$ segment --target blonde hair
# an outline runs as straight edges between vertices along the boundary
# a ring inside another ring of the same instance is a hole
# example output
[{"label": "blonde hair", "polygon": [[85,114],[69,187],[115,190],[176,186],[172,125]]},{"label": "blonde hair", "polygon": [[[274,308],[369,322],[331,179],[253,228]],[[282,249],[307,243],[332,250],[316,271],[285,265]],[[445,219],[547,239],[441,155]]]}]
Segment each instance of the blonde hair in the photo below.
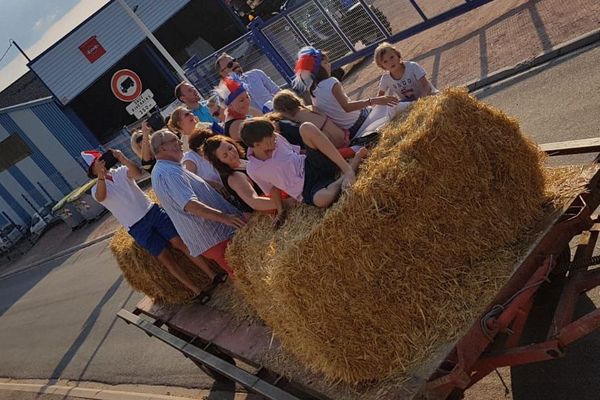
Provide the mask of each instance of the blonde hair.
[{"label": "blonde hair", "polygon": [[130,143],[132,151],[141,159],[142,157],[141,141],[138,142],[138,138],[142,136],[143,134],[141,129],[137,129],[132,133],[131,137],[131,141]]},{"label": "blonde hair", "polygon": [[377,66],[381,68],[383,68],[381,64],[382,59],[385,52],[390,51],[394,53],[400,58],[401,58],[401,53],[394,47],[389,43],[387,42],[382,42],[381,44],[377,46],[374,52],[374,61]]},{"label": "blonde hair", "polygon": [[295,113],[299,108],[303,106],[302,100],[295,93],[290,90],[285,89],[277,93],[273,98],[273,108],[275,112],[282,113]]},{"label": "blonde hair", "polygon": [[184,113],[191,112],[186,106],[178,106],[171,114],[167,126],[170,131],[178,133],[182,136],[183,132],[179,126],[181,122]]}]

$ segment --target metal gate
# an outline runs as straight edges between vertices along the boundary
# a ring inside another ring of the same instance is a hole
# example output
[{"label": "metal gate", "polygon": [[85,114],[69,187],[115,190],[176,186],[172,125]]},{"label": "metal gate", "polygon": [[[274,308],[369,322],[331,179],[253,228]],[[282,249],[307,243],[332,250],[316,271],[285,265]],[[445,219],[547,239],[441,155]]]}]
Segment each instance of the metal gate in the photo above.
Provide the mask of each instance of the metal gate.
[{"label": "metal gate", "polygon": [[[214,65],[217,57],[224,52],[236,58],[246,71],[255,68],[261,69],[279,85],[284,86],[291,81],[297,52],[302,46],[311,45],[328,53],[334,69],[372,54],[376,46],[383,41],[394,43],[456,17],[494,0],[451,0],[437,3],[433,6],[428,2],[424,3],[429,7],[425,9],[415,0],[288,0],[281,13],[264,22],[258,18],[251,23],[247,33],[233,42],[204,59],[192,59],[184,65],[185,74],[204,96],[208,95],[217,84],[220,78]],[[402,21],[390,20],[391,9],[400,9],[403,17]]]}]

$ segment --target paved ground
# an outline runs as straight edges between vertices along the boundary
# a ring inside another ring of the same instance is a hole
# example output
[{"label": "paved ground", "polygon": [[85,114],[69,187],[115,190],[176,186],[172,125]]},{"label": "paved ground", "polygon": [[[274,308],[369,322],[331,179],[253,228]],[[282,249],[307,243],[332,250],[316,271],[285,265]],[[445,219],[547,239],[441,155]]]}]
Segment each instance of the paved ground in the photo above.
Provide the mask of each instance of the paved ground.
[{"label": "paved ground", "polygon": [[[123,280],[104,242],[69,256],[0,281],[0,376],[26,378],[62,377],[67,379],[113,383],[141,383],[212,388],[213,381],[202,376],[192,364],[167,347],[115,319],[115,313],[122,307],[131,309],[140,296],[131,292]],[[575,0],[568,4],[553,0],[530,1],[502,0],[481,8],[478,14],[463,17],[451,26],[445,25],[400,44],[408,58],[420,59],[440,87],[453,83],[462,83],[530,57],[551,46],[598,27],[600,4],[597,0]],[[540,142],[599,136],[600,48],[596,48],[576,56],[569,57],[478,94],[481,98],[519,118],[525,130]],[[572,349],[574,356],[561,361],[514,369],[501,371],[512,387],[514,399],[596,399],[600,389],[596,375],[600,338],[593,336]],[[98,223],[72,233],[61,224],[49,232],[19,261],[0,262],[0,275],[79,243],[98,237],[116,227],[114,219],[106,217]],[[366,65],[363,70],[351,76],[345,85],[357,96],[371,92],[380,72]],[[468,392],[468,399],[496,399],[504,397],[503,389],[496,378],[490,377]],[[213,399],[228,398],[214,386]],[[523,45],[521,37],[533,41],[537,45]],[[582,306],[591,307],[592,303],[587,298]],[[565,161],[584,161],[585,157]],[[384,4],[397,4],[386,0]],[[592,300],[599,296],[590,294]]]}]

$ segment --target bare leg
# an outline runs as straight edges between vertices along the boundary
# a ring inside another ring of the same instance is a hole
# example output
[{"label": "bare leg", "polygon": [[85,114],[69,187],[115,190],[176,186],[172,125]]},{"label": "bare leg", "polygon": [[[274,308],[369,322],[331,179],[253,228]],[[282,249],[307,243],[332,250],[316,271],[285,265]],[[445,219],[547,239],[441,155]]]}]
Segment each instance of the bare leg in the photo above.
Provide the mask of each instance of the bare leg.
[{"label": "bare leg", "polygon": [[[337,198],[341,191],[343,182],[345,178],[341,177],[326,187],[316,192],[313,198],[313,204],[318,207],[323,208],[330,206]],[[367,154],[367,150],[365,148],[361,148],[356,154],[351,161],[350,165],[353,171],[356,172],[361,161],[365,158]]]},{"label": "bare leg", "polygon": [[349,165],[339,152],[338,150],[324,133],[317,128],[313,123],[303,123],[300,128],[300,132],[303,142],[308,146],[321,152],[334,163],[337,165],[344,175],[354,175]]},{"label": "bare leg", "polygon": [[176,249],[180,251],[197,266],[212,280],[216,275],[210,267],[202,256],[198,256],[194,257],[189,254],[189,250],[185,244],[178,235],[170,240],[170,244]]},{"label": "bare leg", "polygon": [[157,258],[167,269],[174,277],[191,291],[195,294],[199,294],[200,290],[191,280],[188,276],[183,270],[175,261],[172,254],[169,249],[165,248],[157,257]]}]

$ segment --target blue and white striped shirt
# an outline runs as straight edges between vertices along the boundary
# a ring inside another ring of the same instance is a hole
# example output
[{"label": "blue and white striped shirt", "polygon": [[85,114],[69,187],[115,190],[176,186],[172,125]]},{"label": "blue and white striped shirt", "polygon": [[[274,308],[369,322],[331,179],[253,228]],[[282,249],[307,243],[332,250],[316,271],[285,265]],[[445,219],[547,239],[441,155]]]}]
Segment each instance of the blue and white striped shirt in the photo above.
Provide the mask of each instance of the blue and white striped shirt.
[{"label": "blue and white striped shirt", "polygon": [[171,219],[184,243],[188,246],[191,256],[198,256],[219,243],[232,237],[235,229],[218,222],[195,216],[184,211],[186,204],[192,200],[196,200],[208,206],[226,213],[240,215],[239,211],[229,203],[215,190],[200,177],[184,169],[180,163],[166,160],[158,160],[152,172],[152,183],[154,191],[163,207]]}]

